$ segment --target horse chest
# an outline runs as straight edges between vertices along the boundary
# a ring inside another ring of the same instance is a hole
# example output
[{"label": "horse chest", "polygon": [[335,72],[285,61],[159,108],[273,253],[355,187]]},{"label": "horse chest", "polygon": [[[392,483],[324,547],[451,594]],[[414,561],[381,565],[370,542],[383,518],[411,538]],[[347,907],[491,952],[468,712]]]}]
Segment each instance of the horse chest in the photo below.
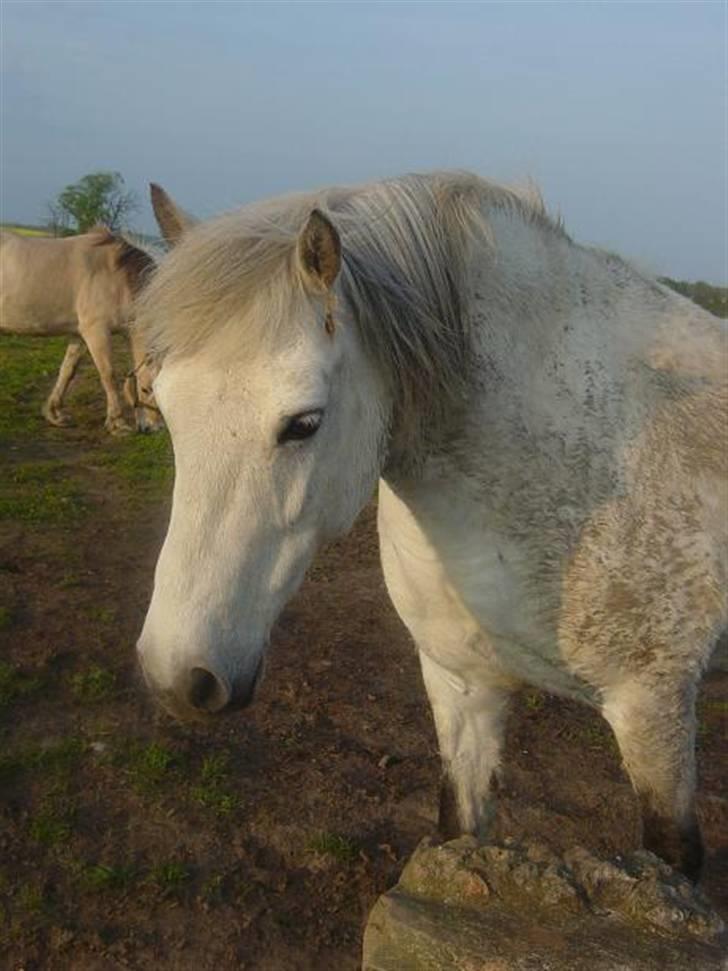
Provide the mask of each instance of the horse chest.
[{"label": "horse chest", "polygon": [[537,579],[534,575],[533,558],[524,544],[484,524],[480,515],[455,495],[448,499],[439,489],[417,497],[414,504],[404,502],[385,487],[380,492],[380,532],[396,553],[400,582],[411,590],[413,611],[437,614],[464,608],[480,627],[490,636],[514,641],[535,642],[543,637]]}]

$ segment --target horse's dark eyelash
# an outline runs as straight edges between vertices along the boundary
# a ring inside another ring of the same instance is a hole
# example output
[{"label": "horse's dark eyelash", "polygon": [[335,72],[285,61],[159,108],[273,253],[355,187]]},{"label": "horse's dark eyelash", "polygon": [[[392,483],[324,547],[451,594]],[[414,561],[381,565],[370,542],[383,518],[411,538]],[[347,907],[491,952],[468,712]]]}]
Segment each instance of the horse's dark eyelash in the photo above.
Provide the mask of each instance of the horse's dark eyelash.
[{"label": "horse's dark eyelash", "polygon": [[318,430],[321,424],[323,416],[323,410],[311,410],[291,417],[287,419],[278,435],[277,442],[283,444],[293,441],[303,441],[313,436]]}]

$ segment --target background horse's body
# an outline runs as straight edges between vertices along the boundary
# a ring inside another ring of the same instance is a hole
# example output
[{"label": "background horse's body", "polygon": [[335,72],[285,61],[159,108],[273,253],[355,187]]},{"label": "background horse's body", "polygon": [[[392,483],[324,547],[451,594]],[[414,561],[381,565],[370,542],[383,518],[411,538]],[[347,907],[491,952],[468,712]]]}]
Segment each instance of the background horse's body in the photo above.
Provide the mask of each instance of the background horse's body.
[{"label": "background horse's body", "polygon": [[[70,420],[62,410],[63,398],[83,354],[84,345],[88,348],[98,371],[107,399],[106,427],[113,433],[128,430],[113,368],[111,335],[118,332],[128,332],[134,299],[154,261],[145,251],[100,227],[84,235],[60,239],[19,236],[8,232],[0,233],[0,331],[28,336],[73,335],[61,366],[56,384],[43,409],[44,416],[53,424],[64,425]],[[144,367],[144,353],[140,338],[132,338],[132,353],[135,369]],[[157,421],[152,409],[139,408],[136,416],[140,427],[150,427]],[[151,384],[151,375],[145,383]]]},{"label": "background horse's body", "polygon": [[[694,702],[697,682],[726,617],[726,333],[724,324],[609,254],[576,246],[535,201],[469,176],[444,174],[272,202],[191,230],[165,264],[142,303],[143,332],[165,359],[156,387],[175,442],[176,480],[173,512],[139,649],[147,678],[171,710],[183,715],[221,710],[251,700],[270,628],[323,539],[346,530],[381,474],[379,519],[383,567],[389,591],[418,648],[448,779],[441,817],[445,829],[484,831],[490,812],[489,786],[499,763],[507,698],[525,682],[597,705],[610,723],[642,806],[646,844],[693,875],[699,870],[702,850],[694,810]],[[170,238],[182,236],[169,199]]]}]

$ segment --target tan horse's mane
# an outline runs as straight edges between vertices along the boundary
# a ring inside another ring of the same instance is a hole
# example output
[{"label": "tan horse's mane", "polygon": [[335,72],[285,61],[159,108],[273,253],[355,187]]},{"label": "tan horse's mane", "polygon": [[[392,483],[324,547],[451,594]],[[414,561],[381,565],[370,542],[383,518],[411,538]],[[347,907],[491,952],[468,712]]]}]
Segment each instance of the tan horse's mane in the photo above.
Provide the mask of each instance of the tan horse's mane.
[{"label": "tan horse's mane", "polygon": [[125,273],[129,285],[133,294],[137,294],[141,292],[156,264],[152,256],[139,247],[133,244],[122,235],[114,232],[103,224],[97,224],[89,230],[88,234],[94,238],[93,244],[98,247],[107,246],[115,246],[115,265]]}]

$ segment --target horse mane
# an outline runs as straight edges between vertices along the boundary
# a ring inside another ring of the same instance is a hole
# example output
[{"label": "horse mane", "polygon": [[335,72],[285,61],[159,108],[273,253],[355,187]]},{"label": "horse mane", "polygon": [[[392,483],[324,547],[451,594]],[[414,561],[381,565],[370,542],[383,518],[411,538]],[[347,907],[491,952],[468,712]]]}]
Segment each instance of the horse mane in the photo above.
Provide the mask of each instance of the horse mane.
[{"label": "horse mane", "polygon": [[358,329],[365,348],[387,377],[402,413],[432,414],[465,392],[470,345],[468,320],[461,307],[471,242],[477,239],[493,245],[486,215],[497,209],[565,238],[562,226],[548,215],[537,191],[506,188],[467,173],[413,175],[352,188],[333,188],[260,202],[194,227],[167,257],[139,302],[137,320],[148,346],[159,355],[185,356],[225,329],[230,340],[215,342],[226,356],[231,344],[241,353],[267,339],[279,339],[307,315],[296,313],[308,299],[296,262],[297,236],[314,207],[325,212],[341,236],[343,264],[339,284],[343,301]]},{"label": "horse mane", "polygon": [[118,269],[122,270],[126,277],[132,293],[136,295],[142,290],[156,265],[155,259],[145,250],[131,242],[121,234],[115,233],[103,224],[97,224],[89,230],[88,234],[94,237],[93,245],[97,247],[110,246],[115,246],[115,264]]}]

